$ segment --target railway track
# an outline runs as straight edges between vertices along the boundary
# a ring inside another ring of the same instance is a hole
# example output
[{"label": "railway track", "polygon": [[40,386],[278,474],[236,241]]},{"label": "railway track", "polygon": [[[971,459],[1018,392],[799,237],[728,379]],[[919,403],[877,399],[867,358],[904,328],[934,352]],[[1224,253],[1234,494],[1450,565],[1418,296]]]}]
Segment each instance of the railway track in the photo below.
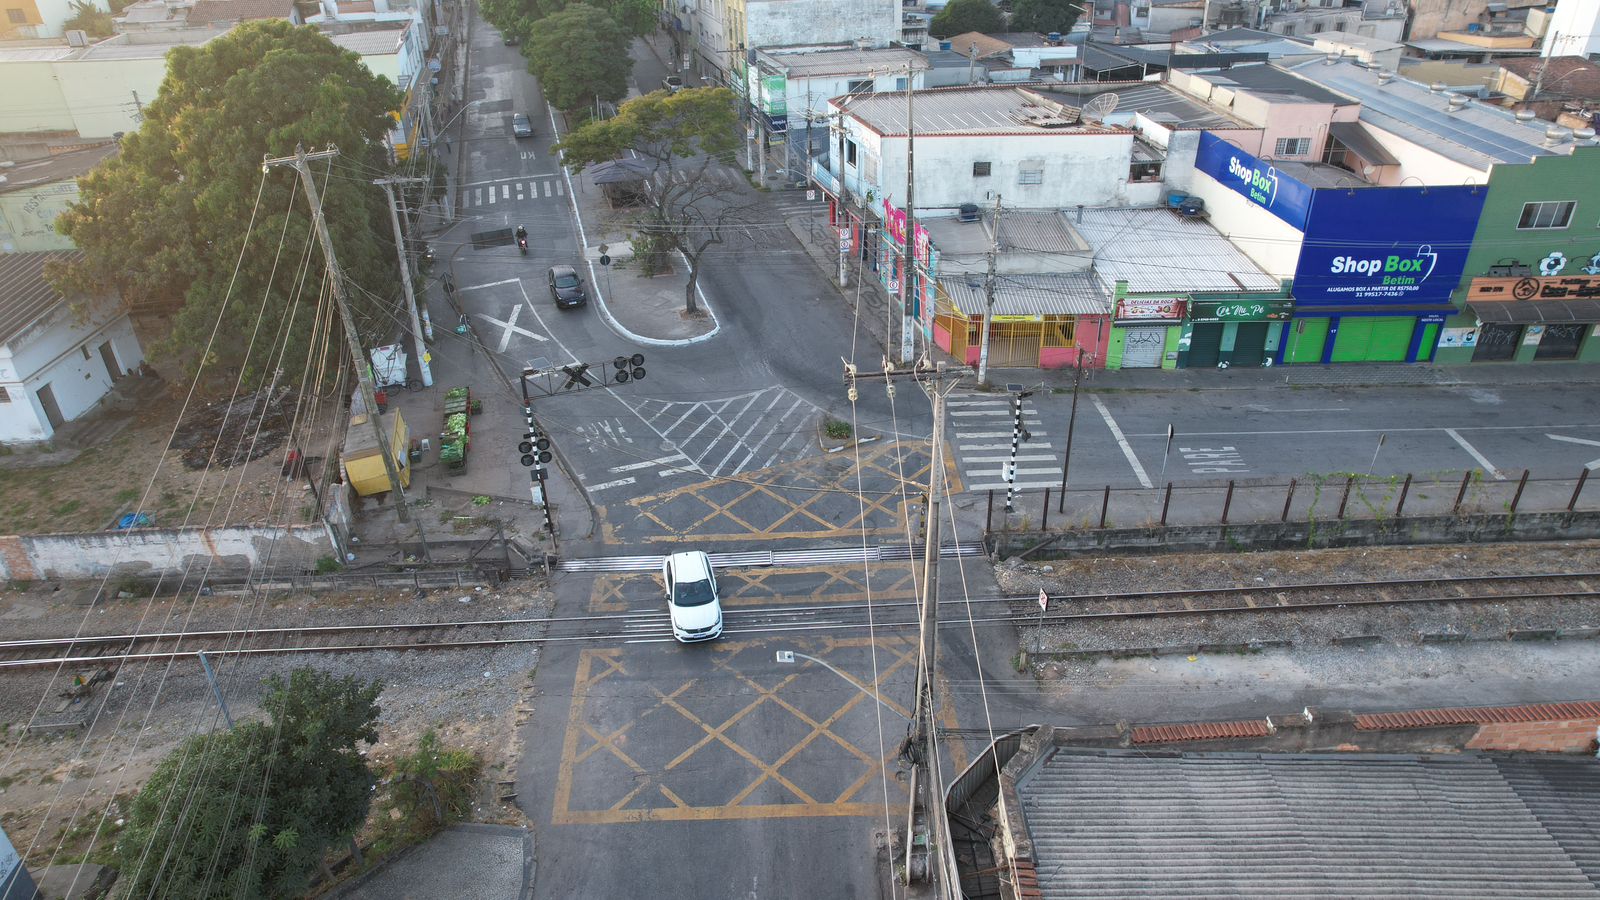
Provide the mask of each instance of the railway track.
[{"label": "railway track", "polygon": [[[648,607],[629,612],[590,616],[254,629],[246,633],[220,630],[145,634],[121,634],[0,641],[0,672],[55,666],[90,666],[191,657],[201,650],[209,654],[263,655],[376,651],[426,651],[500,647],[520,644],[599,641],[632,643],[671,642],[667,613],[652,600],[640,600]],[[941,622],[946,629],[969,625],[985,627],[1146,618],[1264,614],[1417,604],[1464,604],[1600,598],[1600,573],[1553,573],[1545,574],[1339,582],[1114,593],[1051,595],[1051,609],[1040,617],[1036,595],[942,600]],[[812,603],[725,607],[725,634],[763,636],[822,631],[898,630],[916,628],[917,604],[911,600],[885,603]]]}]

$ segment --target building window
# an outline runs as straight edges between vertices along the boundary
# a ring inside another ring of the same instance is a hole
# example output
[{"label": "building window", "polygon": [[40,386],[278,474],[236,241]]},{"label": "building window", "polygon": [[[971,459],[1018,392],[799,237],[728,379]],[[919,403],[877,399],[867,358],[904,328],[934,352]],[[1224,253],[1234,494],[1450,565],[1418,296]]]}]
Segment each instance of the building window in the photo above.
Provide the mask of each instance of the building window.
[{"label": "building window", "polygon": [[1296,27],[1294,23],[1286,23],[1283,27],[1283,34],[1287,36],[1293,36],[1296,31]]},{"label": "building window", "polygon": [[973,177],[989,177],[991,174],[991,162],[987,161],[974,161],[972,171]]},{"label": "building window", "polygon": [[1312,28],[1312,33],[1321,33],[1324,29],[1324,24],[1319,22],[1317,23],[1313,23]]},{"label": "building window", "polygon": [[855,142],[847,139],[845,142],[846,152],[846,165],[855,166],[857,163],[857,146]]},{"label": "building window", "polygon": [[1334,30],[1340,32],[1345,31],[1345,27],[1346,23],[1342,20],[1334,22]]},{"label": "building window", "polygon": [[873,83],[871,79],[860,79],[848,81],[846,94],[853,94],[872,91]]},{"label": "building window", "polygon": [[1162,163],[1158,161],[1140,161],[1131,164],[1129,179],[1130,183],[1141,183],[1158,182],[1162,180]]},{"label": "building window", "polygon": [[1040,168],[1033,168],[1029,169],[1025,168],[1020,170],[1018,183],[1022,185],[1037,185],[1042,184],[1043,176],[1043,170]]},{"label": "building window", "polygon": [[1556,229],[1565,228],[1569,225],[1575,205],[1575,201],[1556,201],[1552,202],[1532,202],[1524,204],[1518,226],[1519,229]]},{"label": "building window", "polygon": [[907,89],[907,79],[903,77],[897,77],[895,83],[895,90],[902,92]]},{"label": "building window", "polygon": [[1311,148],[1311,140],[1307,138],[1288,138],[1276,140],[1274,155],[1279,158],[1290,157],[1299,157],[1308,155]]},{"label": "building window", "polygon": [[0,387],[0,404],[8,404],[12,402],[8,387]]},{"label": "building window", "polygon": [[13,24],[28,24],[28,19],[25,11],[21,9],[8,9],[7,14],[9,22]]},{"label": "building window", "polygon": [[88,360],[91,358],[89,350],[86,344],[85,346],[80,347],[80,351],[84,360]]}]

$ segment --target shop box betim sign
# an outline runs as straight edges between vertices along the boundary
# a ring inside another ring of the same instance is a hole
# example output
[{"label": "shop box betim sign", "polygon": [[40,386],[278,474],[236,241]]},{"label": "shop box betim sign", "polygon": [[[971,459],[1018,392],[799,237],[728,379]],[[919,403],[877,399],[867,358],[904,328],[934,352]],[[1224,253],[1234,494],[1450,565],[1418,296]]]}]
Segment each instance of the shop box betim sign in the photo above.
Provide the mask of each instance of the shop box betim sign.
[{"label": "shop box betim sign", "polygon": [[1297,229],[1305,229],[1313,192],[1307,185],[1277,170],[1270,164],[1208,132],[1202,132],[1196,158],[1196,168]]},{"label": "shop box betim sign", "polygon": [[1471,246],[1486,193],[1485,188],[1468,186],[1434,186],[1423,188],[1387,187],[1315,190],[1296,271],[1293,292],[1298,305],[1387,305],[1402,306],[1446,302],[1458,284]]}]

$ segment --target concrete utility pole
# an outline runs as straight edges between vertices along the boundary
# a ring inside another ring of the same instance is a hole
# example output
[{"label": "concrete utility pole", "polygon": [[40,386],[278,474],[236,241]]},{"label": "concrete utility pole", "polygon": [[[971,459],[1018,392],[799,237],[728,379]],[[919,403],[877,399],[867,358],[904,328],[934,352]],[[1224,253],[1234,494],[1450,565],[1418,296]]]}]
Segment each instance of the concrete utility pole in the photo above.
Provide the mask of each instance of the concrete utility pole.
[{"label": "concrete utility pole", "polygon": [[914,162],[914,92],[911,66],[907,64],[904,69],[906,76],[907,155],[907,183],[905,208],[904,247],[901,279],[902,321],[901,348],[901,363],[910,364],[915,357],[914,348],[915,335],[912,304],[912,300],[917,295],[913,288],[915,267]]},{"label": "concrete utility pole", "polygon": [[[353,316],[349,308],[342,272],[339,268],[319,195],[308,164],[311,160],[332,158],[339,154],[337,147],[308,154],[298,145],[294,156],[263,159],[263,170],[285,165],[293,167],[300,176],[302,186],[310,205],[313,222],[323,250],[336,304],[359,383],[363,400],[369,413],[368,420],[374,433],[387,476],[396,494],[398,516],[401,522],[410,522],[404,491],[391,449],[389,440],[378,414],[374,388],[367,367],[367,359],[361,348]],[[425,557],[429,556],[426,541],[424,536],[422,542]],[[418,522],[419,537],[422,537],[420,518]]]},{"label": "concrete utility pole", "polygon": [[411,277],[411,268],[398,215],[394,185],[400,184],[426,182],[427,179],[414,177],[404,178],[392,178],[374,179],[374,184],[382,187],[387,198],[404,293],[407,303],[413,340],[413,348],[417,359],[422,382],[425,387],[431,387],[433,383],[423,329],[419,314]]},{"label": "concrete utility pole", "polygon": [[977,380],[980,385],[988,385],[987,373],[991,336],[991,329],[995,299],[995,287],[997,260],[1000,247],[999,234],[1001,215],[1001,196],[997,193],[995,202],[991,248],[988,254],[985,287],[986,308],[980,342],[980,353]]},{"label": "concrete utility pole", "polygon": [[[934,417],[928,492],[928,513],[925,525],[922,591],[919,601],[919,649],[913,714],[902,754],[914,761],[911,776],[911,805],[905,838],[905,870],[907,882],[930,881],[939,885],[939,897],[956,897],[956,873],[947,867],[952,845],[940,801],[944,787],[934,718],[933,687],[937,657],[938,597],[941,507],[944,493],[943,438],[946,394],[959,385],[963,369],[946,370],[943,362],[935,366],[924,355],[911,370],[895,370],[886,365],[882,372],[863,373],[846,363],[845,380],[853,392],[859,379],[891,381],[913,377],[931,399]],[[926,846],[927,858],[919,856],[918,846]]]}]

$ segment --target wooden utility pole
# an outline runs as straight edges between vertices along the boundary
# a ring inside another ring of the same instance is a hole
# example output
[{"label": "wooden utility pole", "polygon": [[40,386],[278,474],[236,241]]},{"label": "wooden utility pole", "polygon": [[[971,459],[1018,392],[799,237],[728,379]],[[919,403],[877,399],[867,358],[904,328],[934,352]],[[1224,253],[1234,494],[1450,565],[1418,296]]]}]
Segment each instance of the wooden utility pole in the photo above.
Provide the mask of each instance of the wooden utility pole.
[{"label": "wooden utility pole", "polygon": [[[297,171],[310,206],[313,222],[323,250],[335,301],[341,319],[349,353],[355,367],[362,397],[368,411],[368,421],[373,430],[388,479],[396,493],[398,518],[402,523],[411,521],[402,484],[389,441],[379,417],[374,388],[367,367],[367,359],[362,350],[354,320],[349,307],[342,271],[339,267],[319,195],[308,164],[312,160],[336,157],[340,151],[334,147],[308,154],[298,145],[294,156],[263,159],[263,171],[276,166],[291,166]],[[432,559],[418,518],[418,531],[425,557]]]},{"label": "wooden utility pole", "polygon": [[997,258],[1000,248],[999,230],[1002,210],[1001,205],[1001,196],[997,193],[995,201],[991,249],[988,255],[985,285],[986,308],[980,342],[980,353],[977,380],[980,385],[988,385],[988,361],[990,349],[991,327],[995,302],[995,289]]},{"label": "wooden utility pole", "polygon": [[407,303],[413,340],[413,349],[417,359],[422,382],[425,387],[431,387],[433,382],[423,330],[411,277],[411,268],[398,215],[394,185],[410,183],[425,182],[423,178],[392,178],[375,179],[373,183],[383,188],[388,202],[404,293]]}]

